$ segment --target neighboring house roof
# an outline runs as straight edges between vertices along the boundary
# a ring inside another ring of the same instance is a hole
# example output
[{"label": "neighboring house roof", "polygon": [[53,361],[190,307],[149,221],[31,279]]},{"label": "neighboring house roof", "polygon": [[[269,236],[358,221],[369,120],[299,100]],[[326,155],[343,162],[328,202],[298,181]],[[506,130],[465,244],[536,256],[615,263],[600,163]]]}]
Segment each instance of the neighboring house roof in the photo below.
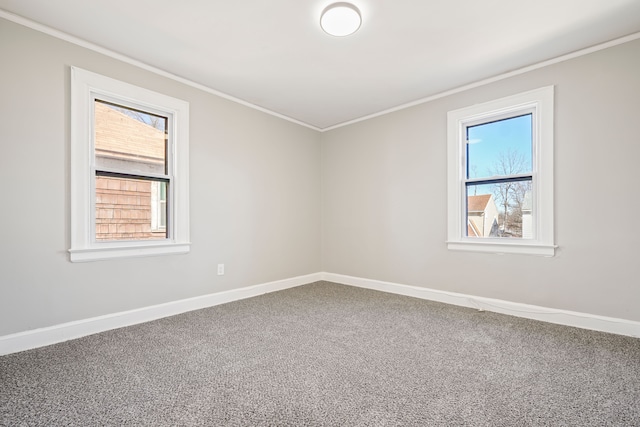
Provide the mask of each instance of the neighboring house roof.
[{"label": "neighboring house roof", "polygon": [[164,160],[165,150],[165,136],[164,132],[115,110],[100,102],[95,102],[95,142],[97,155],[121,158],[144,159],[155,162]]},{"label": "neighboring house roof", "polygon": [[487,194],[485,195],[480,195],[468,196],[468,205],[467,203],[468,212],[484,212],[492,196],[493,195]]}]

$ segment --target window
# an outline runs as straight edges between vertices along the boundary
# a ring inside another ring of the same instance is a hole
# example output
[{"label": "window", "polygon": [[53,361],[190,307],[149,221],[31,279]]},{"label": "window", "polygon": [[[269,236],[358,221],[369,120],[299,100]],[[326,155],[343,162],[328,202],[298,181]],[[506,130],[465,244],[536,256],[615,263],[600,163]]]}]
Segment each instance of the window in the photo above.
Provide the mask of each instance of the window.
[{"label": "window", "polygon": [[501,253],[520,253],[553,256],[555,251],[553,238],[553,86],[449,112],[448,117],[448,248],[454,250],[464,250]]},{"label": "window", "polygon": [[83,70],[72,67],[71,124],[71,262],[125,257],[189,252],[188,194],[188,103],[183,101]]}]

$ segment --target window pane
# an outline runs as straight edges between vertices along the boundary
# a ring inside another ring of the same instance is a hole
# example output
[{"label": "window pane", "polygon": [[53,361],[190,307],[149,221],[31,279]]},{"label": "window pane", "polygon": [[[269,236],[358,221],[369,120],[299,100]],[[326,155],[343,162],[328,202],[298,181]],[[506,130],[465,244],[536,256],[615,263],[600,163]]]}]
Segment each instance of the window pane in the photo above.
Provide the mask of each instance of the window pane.
[{"label": "window pane", "polygon": [[466,213],[467,221],[466,233],[467,237],[518,238],[532,238],[532,216],[531,193],[532,183],[531,179],[520,180],[488,184],[467,184],[467,209]]},{"label": "window pane", "polygon": [[532,113],[521,116],[467,127],[467,179],[484,178],[495,176],[506,176],[532,172]]},{"label": "window pane", "polygon": [[96,100],[94,121],[95,125],[95,144],[96,168],[100,170],[108,170],[139,174],[167,174],[166,150],[167,118],[125,107]]},{"label": "window pane", "polygon": [[[152,203],[152,187],[167,187],[166,182],[127,178],[121,178],[106,176],[96,176],[96,210],[95,214],[96,236],[96,241],[133,240],[144,240],[163,239],[167,238],[166,223],[166,203]],[[152,218],[158,215],[165,218],[164,228],[160,227],[152,228]]]},{"label": "window pane", "polygon": [[167,201],[166,197],[168,185],[166,182],[154,181],[151,186],[151,225],[152,231],[162,231],[166,230],[167,212]]}]

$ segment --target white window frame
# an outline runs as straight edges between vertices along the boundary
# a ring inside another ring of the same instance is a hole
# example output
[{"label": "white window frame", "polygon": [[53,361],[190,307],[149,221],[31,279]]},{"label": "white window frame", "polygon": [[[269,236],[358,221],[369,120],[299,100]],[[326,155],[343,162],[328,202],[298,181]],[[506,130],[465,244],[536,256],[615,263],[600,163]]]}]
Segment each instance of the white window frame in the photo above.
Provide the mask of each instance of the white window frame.
[{"label": "white window frame", "polygon": [[[526,254],[549,256],[555,255],[553,213],[553,199],[554,107],[554,87],[550,86],[448,112],[448,230],[447,249],[480,252]],[[466,213],[467,197],[465,187],[466,173],[466,127],[520,115],[533,112],[532,121],[533,147],[532,194],[533,238],[482,238],[466,236],[467,217]]]},{"label": "white window frame", "polygon": [[[71,195],[71,227],[70,261],[76,262],[145,256],[188,253],[190,249],[189,218],[189,108],[188,102],[75,67],[71,67]],[[168,169],[172,175],[172,187],[167,197],[170,209],[167,213],[168,238],[160,240],[118,241],[97,242],[95,238],[95,203],[94,98],[114,100],[125,105],[162,113],[168,117],[169,145],[167,159],[170,163]]]}]

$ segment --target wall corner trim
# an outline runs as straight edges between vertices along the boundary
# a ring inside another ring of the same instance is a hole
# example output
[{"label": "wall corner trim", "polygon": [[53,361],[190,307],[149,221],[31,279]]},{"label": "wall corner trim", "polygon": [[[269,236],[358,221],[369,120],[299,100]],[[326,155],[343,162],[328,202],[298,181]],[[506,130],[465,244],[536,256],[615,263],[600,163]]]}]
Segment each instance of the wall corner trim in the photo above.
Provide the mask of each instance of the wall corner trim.
[{"label": "wall corner trim", "polygon": [[0,355],[8,354],[50,345],[105,331],[150,321],[191,311],[201,309],[299,286],[322,280],[321,272],[260,284],[155,305],[61,324],[7,335],[0,337]]},{"label": "wall corner trim", "polygon": [[568,326],[640,338],[640,322],[585,313],[550,308],[464,294],[421,287],[381,281],[325,272],[321,276],[323,280],[358,287],[450,304],[479,310],[488,311]]}]

